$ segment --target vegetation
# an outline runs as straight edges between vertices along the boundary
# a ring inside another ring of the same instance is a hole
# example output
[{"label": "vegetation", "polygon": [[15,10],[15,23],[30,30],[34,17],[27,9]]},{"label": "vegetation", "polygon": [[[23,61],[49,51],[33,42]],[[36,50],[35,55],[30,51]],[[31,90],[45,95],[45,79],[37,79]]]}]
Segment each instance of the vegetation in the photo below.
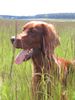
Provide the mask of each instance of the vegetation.
[{"label": "vegetation", "polygon": [[[18,65],[16,65],[13,60],[19,51],[20,50],[14,50],[14,49],[10,41],[11,36],[21,32],[22,29],[21,28],[26,22],[27,21],[19,20],[0,20],[0,100],[30,100],[31,96],[31,86],[32,68],[32,64],[31,60],[23,63],[24,64]],[[56,55],[62,57],[64,57],[66,59],[74,59],[75,57],[75,22],[71,21],[65,21],[47,20],[48,23],[50,23],[54,24],[61,38],[60,41],[61,41],[61,45],[55,50]],[[75,73],[68,77],[70,83],[68,83],[67,92],[69,99],[70,100],[75,100]],[[53,96],[51,100],[59,100],[60,96],[61,86],[59,85],[54,86],[53,84],[52,89],[53,87],[52,92]],[[43,86],[43,88],[45,91],[45,99],[42,100],[47,100],[46,95],[47,97],[47,94],[45,89]]]},{"label": "vegetation", "polygon": [[43,19],[47,18],[48,20],[48,18],[53,19],[75,19],[75,13],[52,13],[48,14],[41,14],[30,16],[21,16],[7,15],[0,15],[0,18],[4,19],[2,18],[7,19],[38,19],[42,18]]}]

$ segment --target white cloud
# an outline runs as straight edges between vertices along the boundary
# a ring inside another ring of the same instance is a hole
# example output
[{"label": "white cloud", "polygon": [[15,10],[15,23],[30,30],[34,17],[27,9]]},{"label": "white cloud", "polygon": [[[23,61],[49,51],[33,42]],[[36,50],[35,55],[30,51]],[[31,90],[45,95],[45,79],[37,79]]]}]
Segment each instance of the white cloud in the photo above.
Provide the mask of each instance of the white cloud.
[{"label": "white cloud", "polygon": [[32,14],[36,15],[35,14],[43,13],[47,13],[62,12],[75,12],[75,5],[74,0],[1,0],[0,3],[0,14],[4,14],[15,15],[34,15]]}]

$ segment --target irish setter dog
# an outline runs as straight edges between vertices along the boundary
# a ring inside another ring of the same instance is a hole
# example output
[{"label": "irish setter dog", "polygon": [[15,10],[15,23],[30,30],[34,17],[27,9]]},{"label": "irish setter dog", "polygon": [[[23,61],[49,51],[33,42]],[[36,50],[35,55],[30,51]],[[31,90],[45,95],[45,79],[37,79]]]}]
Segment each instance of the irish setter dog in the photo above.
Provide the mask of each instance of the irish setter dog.
[{"label": "irish setter dog", "polygon": [[[42,95],[44,99],[43,93],[43,89],[41,84],[43,83],[42,80],[43,79],[47,84],[47,92],[48,98],[50,98],[51,92],[51,84],[50,79],[51,75],[55,75],[53,77],[57,78],[56,77],[57,74],[58,78],[58,79],[62,80],[62,82],[65,86],[66,84],[66,79],[68,72],[69,66],[73,65],[75,62],[74,60],[73,62],[65,60],[62,58],[55,57],[54,52],[55,48],[60,44],[59,37],[53,25],[51,24],[49,24],[45,22],[39,21],[31,21],[27,23],[23,26],[23,30],[22,33],[19,34],[15,37],[14,35],[11,39],[11,41],[13,45],[15,48],[19,48],[22,49],[22,50],[18,56],[16,57],[15,62],[16,64],[20,64],[24,61],[26,61],[31,58],[33,62],[33,68],[32,85],[32,91],[34,99],[31,100],[43,100],[42,97]],[[61,76],[62,68],[63,70],[63,77],[61,77],[62,75]],[[65,100],[64,98],[63,100]]]}]

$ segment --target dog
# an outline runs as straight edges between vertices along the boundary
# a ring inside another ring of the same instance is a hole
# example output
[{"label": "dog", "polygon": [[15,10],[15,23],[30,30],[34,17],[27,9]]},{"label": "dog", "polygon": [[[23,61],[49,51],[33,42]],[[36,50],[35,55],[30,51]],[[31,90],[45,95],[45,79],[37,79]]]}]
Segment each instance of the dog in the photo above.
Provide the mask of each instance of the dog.
[{"label": "dog", "polygon": [[[42,76],[43,74],[44,76],[43,80],[47,82],[47,89],[48,99],[50,98],[51,92],[51,84],[49,78],[50,78],[50,74],[53,75],[54,75],[54,77],[58,76],[58,79],[62,80],[62,82],[65,86],[66,84],[66,79],[68,71],[68,69],[70,65],[74,65],[75,62],[68,61],[63,59],[64,58],[59,58],[55,56],[54,52],[55,48],[59,46],[60,44],[60,36],[59,38],[57,31],[56,33],[55,27],[51,24],[45,22],[39,21],[31,21],[27,23],[23,26],[23,31],[19,34],[16,35],[18,36],[13,36],[11,37],[11,41],[14,47],[18,49],[22,49],[22,50],[18,55],[15,60],[16,65],[17,64],[21,64],[24,61],[26,61],[30,59],[32,59],[33,64],[33,68],[32,83],[32,88],[33,98],[35,98],[31,100],[42,100],[42,95],[43,97],[42,91],[43,93],[42,85],[39,84],[41,84]],[[63,68],[63,75],[61,75],[61,74]]]}]

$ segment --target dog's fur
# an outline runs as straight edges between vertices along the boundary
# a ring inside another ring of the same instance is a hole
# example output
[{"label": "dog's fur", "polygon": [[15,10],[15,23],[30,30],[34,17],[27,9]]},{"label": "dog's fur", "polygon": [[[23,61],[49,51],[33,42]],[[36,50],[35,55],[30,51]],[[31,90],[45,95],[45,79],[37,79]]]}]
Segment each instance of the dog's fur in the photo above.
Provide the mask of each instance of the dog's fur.
[{"label": "dog's fur", "polygon": [[[15,37],[17,38],[12,38],[11,40],[15,48],[20,48],[26,50],[34,49],[33,50],[32,56],[30,56],[27,60],[31,58],[33,62],[34,68],[33,66],[33,71],[32,88],[34,98],[35,98],[37,92],[41,91],[41,87],[40,84],[42,77],[42,72],[44,75],[44,80],[46,80],[46,76],[52,74],[53,76],[53,73],[55,78],[57,73],[59,79],[63,81],[61,82],[66,85],[66,79],[68,71],[69,66],[74,64],[74,62],[68,61],[61,58],[58,58],[54,56],[54,51],[56,47],[60,44],[59,37],[53,25],[52,24],[44,23],[46,22],[36,21],[32,21],[30,22],[29,22],[23,26],[23,30],[22,33],[19,34]],[[50,94],[51,96],[51,90],[50,92],[51,87],[50,85],[50,81],[48,82],[47,80],[47,86],[48,84],[47,91],[48,95]],[[41,100],[41,95],[43,94],[39,93],[38,97],[38,100]],[[63,77],[59,76],[61,75],[62,68],[63,70]],[[54,71],[56,71],[56,75],[55,73]],[[37,99],[33,99],[36,100],[37,100]]]}]

